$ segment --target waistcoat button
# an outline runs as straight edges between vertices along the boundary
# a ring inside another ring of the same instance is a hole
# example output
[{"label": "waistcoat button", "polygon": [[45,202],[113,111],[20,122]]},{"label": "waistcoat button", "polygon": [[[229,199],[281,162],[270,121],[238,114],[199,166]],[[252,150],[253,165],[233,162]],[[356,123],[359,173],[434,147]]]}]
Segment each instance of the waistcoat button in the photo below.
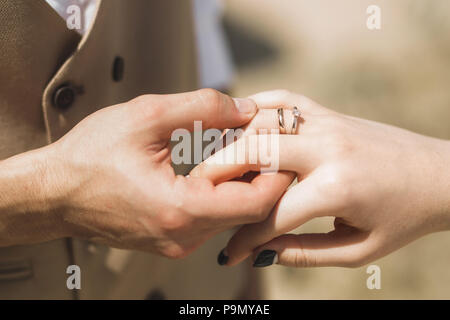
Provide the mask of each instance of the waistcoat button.
[{"label": "waistcoat button", "polygon": [[124,71],[124,60],[122,57],[118,56],[114,59],[113,66],[112,74],[114,82],[118,82],[122,80],[123,79]]},{"label": "waistcoat button", "polygon": [[69,85],[63,85],[56,89],[56,90],[54,94],[53,101],[54,106],[55,106],[61,109],[66,109],[70,107],[73,103],[75,99],[75,91],[73,87]]},{"label": "waistcoat button", "polygon": [[164,293],[159,289],[155,289],[153,290],[147,294],[146,299],[147,300],[166,300],[166,297]]}]

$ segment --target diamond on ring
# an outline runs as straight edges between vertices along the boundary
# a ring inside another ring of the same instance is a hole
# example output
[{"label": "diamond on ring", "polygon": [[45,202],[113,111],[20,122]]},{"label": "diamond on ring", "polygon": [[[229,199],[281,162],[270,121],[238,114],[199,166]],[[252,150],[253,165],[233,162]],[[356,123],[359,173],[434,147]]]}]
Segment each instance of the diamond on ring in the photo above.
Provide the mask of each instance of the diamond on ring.
[{"label": "diamond on ring", "polygon": [[294,106],[292,110],[293,120],[292,128],[291,133],[292,134],[296,134],[296,132],[298,125],[298,120],[301,115],[301,114],[300,110],[296,107]]}]

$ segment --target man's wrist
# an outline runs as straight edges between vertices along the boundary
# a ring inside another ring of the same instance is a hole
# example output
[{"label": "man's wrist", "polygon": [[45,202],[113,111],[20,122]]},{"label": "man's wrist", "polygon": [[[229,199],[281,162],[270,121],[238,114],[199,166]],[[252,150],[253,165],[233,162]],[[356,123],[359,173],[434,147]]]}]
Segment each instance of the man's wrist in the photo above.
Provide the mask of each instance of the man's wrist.
[{"label": "man's wrist", "polygon": [[41,242],[58,238],[64,237],[66,232],[63,227],[61,210],[64,191],[57,182],[55,170],[59,166],[55,163],[54,151],[51,145],[9,158],[0,162],[0,224],[3,228],[0,232],[0,246],[5,246]]}]

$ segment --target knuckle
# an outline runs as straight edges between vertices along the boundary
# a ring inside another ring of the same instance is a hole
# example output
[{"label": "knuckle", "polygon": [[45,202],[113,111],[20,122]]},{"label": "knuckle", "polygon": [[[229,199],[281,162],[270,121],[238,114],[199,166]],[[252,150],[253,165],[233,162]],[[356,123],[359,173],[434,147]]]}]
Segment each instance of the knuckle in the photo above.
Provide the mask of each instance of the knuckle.
[{"label": "knuckle", "polygon": [[270,220],[275,219],[276,215],[272,214],[277,208],[280,200],[280,196],[274,198],[272,194],[268,194],[267,190],[260,189],[255,195],[247,201],[253,201],[255,205],[253,210],[255,218],[261,221]]},{"label": "knuckle", "polygon": [[256,223],[261,222],[265,220],[267,218],[269,210],[263,205],[259,205],[252,210],[251,221],[249,222]]},{"label": "knuckle", "polygon": [[146,94],[142,95],[140,95],[130,100],[130,103],[137,104],[144,104],[149,101],[150,95]]},{"label": "knuckle", "polygon": [[[172,199],[170,206],[176,211],[180,218],[187,224],[199,215],[199,206],[196,198],[192,190],[186,189],[183,191],[180,189],[174,192],[177,196]],[[201,192],[201,188],[196,191]]]},{"label": "knuckle", "polygon": [[156,100],[154,95],[142,95],[132,99],[129,103],[134,106],[137,111],[132,113],[137,115],[138,119],[144,118],[145,120],[158,119],[163,115],[167,108],[160,103]]},{"label": "knuckle", "polygon": [[324,168],[325,173],[321,181],[321,186],[325,192],[330,193],[335,193],[339,191],[342,187],[342,186],[346,184],[346,177],[344,171],[341,166],[337,164],[332,164],[334,165],[329,165],[325,170]]},{"label": "knuckle", "polygon": [[205,88],[198,90],[198,94],[199,98],[203,105],[204,121],[208,127],[211,119],[217,118],[218,115],[223,115],[230,111],[225,109],[226,102],[225,104],[225,100],[227,96],[214,89],[209,88]]},{"label": "knuckle", "polygon": [[188,256],[189,252],[181,247],[175,244],[172,244],[165,248],[161,251],[161,255],[165,257],[173,260],[177,260],[182,259]]},{"label": "knuckle", "polygon": [[317,265],[317,261],[316,256],[309,251],[310,250],[305,250],[301,240],[297,240],[297,247],[294,253],[294,266],[298,268],[305,268],[316,267]]},{"label": "knuckle", "polygon": [[182,180],[178,180],[181,182],[176,184],[173,191],[174,196],[171,201],[170,206],[177,210],[184,220],[187,227],[189,227],[195,224],[197,225],[208,221],[211,214],[211,203],[215,203],[211,198],[205,199],[207,194],[213,196],[214,186],[211,181],[204,179],[191,179],[189,184],[187,184]]},{"label": "knuckle", "polygon": [[179,232],[189,227],[189,220],[187,215],[182,214],[178,211],[176,210],[174,211],[168,211],[163,214],[162,215],[160,219],[160,227],[163,231],[168,232]]},{"label": "knuckle", "polygon": [[127,103],[140,107],[146,107],[150,104],[153,104],[154,102],[154,96],[149,94],[146,94],[135,97]]},{"label": "knuckle", "polygon": [[354,185],[351,180],[351,177],[346,168],[342,165],[338,164],[334,164],[327,167],[319,185],[319,192],[332,201],[330,201],[337,210],[343,209],[343,207],[351,206],[354,202],[355,198]]},{"label": "knuckle", "polygon": [[273,200],[268,198],[263,192],[259,192],[254,198],[250,198],[247,200],[253,202],[249,211],[249,217],[250,223],[257,223],[265,221],[270,215],[273,209],[276,204]]},{"label": "knuckle", "polygon": [[198,90],[198,95],[200,96],[201,100],[205,102],[208,106],[219,108],[223,103],[223,94],[221,93],[217,90],[210,88],[206,88]]},{"label": "knuckle", "polygon": [[325,150],[327,150],[329,155],[336,157],[346,156],[350,154],[354,149],[354,144],[352,139],[350,139],[346,133],[347,128],[346,127],[339,118],[333,115],[329,116],[322,116],[323,125],[326,129],[327,134],[323,135],[322,140],[322,144]]}]

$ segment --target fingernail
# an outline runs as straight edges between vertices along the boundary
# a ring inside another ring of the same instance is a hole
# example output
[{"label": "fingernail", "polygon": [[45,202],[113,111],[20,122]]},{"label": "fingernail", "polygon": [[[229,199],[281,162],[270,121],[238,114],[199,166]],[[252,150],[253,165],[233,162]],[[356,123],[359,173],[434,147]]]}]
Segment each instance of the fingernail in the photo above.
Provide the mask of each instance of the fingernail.
[{"label": "fingernail", "polygon": [[217,258],[217,260],[218,264],[222,266],[226,264],[228,262],[229,258],[225,253],[225,249],[222,249],[219,254]]},{"label": "fingernail", "polygon": [[254,262],[253,267],[266,267],[271,265],[277,262],[277,252],[273,250],[263,250],[263,251],[259,253]]},{"label": "fingernail", "polygon": [[247,113],[252,114],[256,113],[256,106],[255,102],[252,101],[254,100],[243,98],[233,98],[235,105],[239,112],[243,113]]}]

